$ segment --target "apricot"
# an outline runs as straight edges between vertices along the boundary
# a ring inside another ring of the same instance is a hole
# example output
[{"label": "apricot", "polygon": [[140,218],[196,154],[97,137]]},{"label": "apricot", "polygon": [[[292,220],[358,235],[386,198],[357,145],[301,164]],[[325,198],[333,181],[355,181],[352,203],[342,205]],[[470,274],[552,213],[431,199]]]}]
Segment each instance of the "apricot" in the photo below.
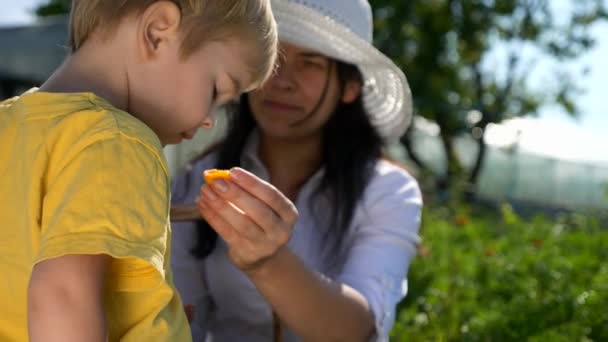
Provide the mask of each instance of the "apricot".
[{"label": "apricot", "polygon": [[223,179],[227,180],[230,179],[230,175],[229,170],[210,169],[204,171],[204,178],[206,183],[209,184],[218,179]]}]

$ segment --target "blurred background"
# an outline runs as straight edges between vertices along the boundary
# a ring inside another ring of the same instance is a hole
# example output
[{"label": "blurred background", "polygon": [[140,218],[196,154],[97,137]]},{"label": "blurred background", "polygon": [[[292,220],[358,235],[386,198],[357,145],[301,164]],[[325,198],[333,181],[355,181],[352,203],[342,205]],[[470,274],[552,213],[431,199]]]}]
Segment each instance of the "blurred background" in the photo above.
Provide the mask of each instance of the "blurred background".
[{"label": "blurred background", "polygon": [[[400,306],[393,340],[459,340],[484,341],[521,340],[608,341],[608,211],[608,105],[605,82],[608,77],[608,0],[372,0],[375,20],[375,41],[378,47],[404,69],[414,94],[416,118],[410,130],[388,152],[409,167],[422,184],[426,204],[422,229],[423,242],[418,260],[410,267],[410,294]],[[70,0],[0,0],[0,99],[11,97],[43,82],[66,56],[67,16]],[[194,140],[164,149],[173,175],[194,156],[222,135],[224,123],[220,114],[218,127],[212,132],[199,132]]]}]

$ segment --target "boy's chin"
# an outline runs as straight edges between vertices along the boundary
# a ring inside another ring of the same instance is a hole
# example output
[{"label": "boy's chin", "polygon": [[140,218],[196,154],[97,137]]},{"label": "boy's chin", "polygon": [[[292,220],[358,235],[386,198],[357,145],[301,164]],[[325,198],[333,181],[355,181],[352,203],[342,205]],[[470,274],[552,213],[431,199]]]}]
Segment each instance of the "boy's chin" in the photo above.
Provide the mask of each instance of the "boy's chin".
[{"label": "boy's chin", "polygon": [[159,137],[163,146],[170,145],[174,145],[179,144],[185,140],[185,138],[183,135],[179,134],[180,135],[175,135],[168,137],[167,136],[163,137]]},{"label": "boy's chin", "polygon": [[186,133],[181,133],[177,135],[168,138],[162,139],[163,146],[166,145],[172,145],[179,144],[187,140],[191,140],[194,138],[194,134],[185,132]]}]

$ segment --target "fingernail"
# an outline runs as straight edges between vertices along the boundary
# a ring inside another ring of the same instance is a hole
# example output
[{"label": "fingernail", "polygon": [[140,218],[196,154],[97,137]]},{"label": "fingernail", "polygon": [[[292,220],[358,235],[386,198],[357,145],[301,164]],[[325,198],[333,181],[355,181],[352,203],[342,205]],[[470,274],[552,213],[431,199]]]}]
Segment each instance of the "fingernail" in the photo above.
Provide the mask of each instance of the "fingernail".
[{"label": "fingernail", "polygon": [[242,175],[242,171],[241,171],[237,168],[232,168],[230,171],[230,175],[231,179],[234,179],[235,181],[239,181]]},{"label": "fingernail", "polygon": [[214,191],[208,188],[205,188],[203,191],[203,195],[208,198],[208,199],[213,201],[217,199],[217,195],[213,192]]},{"label": "fingernail", "polygon": [[228,190],[228,183],[223,180],[219,179],[213,182],[213,186],[217,189],[223,192],[227,192]]}]

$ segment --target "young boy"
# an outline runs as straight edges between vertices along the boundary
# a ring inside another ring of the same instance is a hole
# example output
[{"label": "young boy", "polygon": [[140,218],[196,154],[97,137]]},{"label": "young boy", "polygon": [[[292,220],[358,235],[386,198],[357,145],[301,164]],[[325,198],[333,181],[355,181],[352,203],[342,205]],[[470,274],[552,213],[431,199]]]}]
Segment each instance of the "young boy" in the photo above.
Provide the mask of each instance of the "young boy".
[{"label": "young boy", "polygon": [[269,0],[180,0],[166,1],[144,0],[73,0],[70,25],[72,52],[61,67],[41,87],[0,104],[0,275],[0,341],[187,341],[191,339],[185,314],[170,273],[169,177],[161,146],[190,138],[199,127],[212,127],[214,120],[211,114],[214,108],[263,82],[272,71],[276,56],[277,34]]}]

